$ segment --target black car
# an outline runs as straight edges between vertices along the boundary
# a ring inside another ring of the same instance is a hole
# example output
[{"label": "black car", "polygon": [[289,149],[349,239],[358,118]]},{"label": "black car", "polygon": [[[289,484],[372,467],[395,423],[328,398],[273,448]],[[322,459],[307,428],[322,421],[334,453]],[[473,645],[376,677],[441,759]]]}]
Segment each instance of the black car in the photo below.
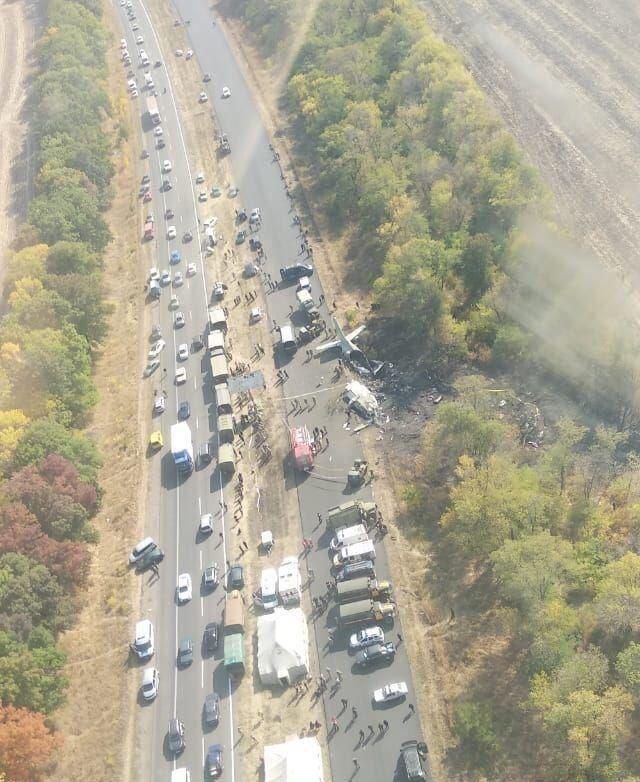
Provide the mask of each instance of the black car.
[{"label": "black car", "polygon": [[193,239],[193,233],[189,230],[183,233],[182,241],[186,243],[192,241]]},{"label": "black car", "polygon": [[348,564],[337,574],[336,579],[338,582],[351,580],[355,578],[365,577],[374,578],[376,574],[374,562],[367,560],[366,561],[350,563]]},{"label": "black car", "polygon": [[188,401],[184,401],[179,405],[178,412],[178,420],[187,420],[190,416],[190,404]]},{"label": "black car", "polygon": [[211,81],[211,76],[209,73],[205,73],[207,74],[204,74],[203,81],[206,83]]},{"label": "black car", "polygon": [[203,586],[206,591],[212,590],[218,585],[219,581],[219,574],[218,566],[219,565],[215,564],[207,567],[203,572]]},{"label": "black car", "polygon": [[146,175],[143,175],[141,182],[142,185],[148,184],[150,181],[150,177],[148,174],[144,174]]},{"label": "black car", "polygon": [[194,351],[198,351],[204,348],[204,342],[201,336],[195,336],[192,341],[192,348]]},{"label": "black car", "polygon": [[168,742],[169,750],[175,755],[181,753],[185,747],[185,741],[184,736],[185,732],[184,725],[178,718],[173,718],[169,720],[168,737]]},{"label": "black car", "polygon": [[199,448],[198,455],[201,464],[208,464],[212,461],[213,455],[213,446],[211,442],[208,441],[201,444]]},{"label": "black car", "polygon": [[164,140],[162,139],[158,139],[156,143],[156,148],[159,149],[163,149],[165,146],[166,145]]},{"label": "black car", "polygon": [[223,768],[223,749],[221,744],[215,744],[210,746],[207,752],[205,767],[205,773],[208,778],[217,778],[222,774]]},{"label": "black car", "polygon": [[379,661],[392,661],[395,655],[396,650],[393,642],[389,642],[382,644],[375,644],[360,651],[355,658],[355,664],[362,667],[372,664]]},{"label": "black car", "polygon": [[262,244],[260,240],[254,237],[251,237],[249,241],[249,246],[252,251],[257,251],[262,248]]},{"label": "black car", "polygon": [[228,588],[232,590],[242,589],[244,586],[243,566],[239,564],[235,564],[230,568],[228,578]]},{"label": "black car", "polygon": [[219,625],[215,622],[206,624],[203,636],[203,642],[205,650],[210,653],[215,651],[218,647],[219,641]]},{"label": "black car", "polygon": [[172,187],[171,183],[168,179],[164,179],[162,183],[162,190],[166,192],[172,189]]},{"label": "black car", "polygon": [[189,665],[193,662],[193,656],[194,652],[192,639],[189,637],[185,637],[180,640],[178,650],[178,667],[185,667]]},{"label": "black car", "polygon": [[303,263],[298,263],[291,266],[284,267],[280,269],[280,273],[282,280],[289,281],[296,281],[305,276],[309,277],[313,275],[313,268],[311,265]]},{"label": "black car", "polygon": [[219,708],[220,696],[215,692],[209,694],[205,697],[204,708],[204,720],[206,725],[217,725],[219,721]]},{"label": "black car", "polygon": [[141,572],[162,562],[165,555],[163,551],[156,546],[149,550],[144,555],[136,564],[136,571]]}]

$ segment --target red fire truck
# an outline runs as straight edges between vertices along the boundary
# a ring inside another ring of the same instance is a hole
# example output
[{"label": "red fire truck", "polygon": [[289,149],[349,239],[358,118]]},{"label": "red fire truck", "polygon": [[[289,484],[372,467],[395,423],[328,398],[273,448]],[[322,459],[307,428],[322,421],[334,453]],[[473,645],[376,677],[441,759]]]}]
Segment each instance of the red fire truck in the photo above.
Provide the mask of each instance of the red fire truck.
[{"label": "red fire truck", "polygon": [[290,435],[291,449],[295,467],[301,471],[308,471],[312,469],[314,464],[314,458],[313,441],[306,426],[290,428]]}]

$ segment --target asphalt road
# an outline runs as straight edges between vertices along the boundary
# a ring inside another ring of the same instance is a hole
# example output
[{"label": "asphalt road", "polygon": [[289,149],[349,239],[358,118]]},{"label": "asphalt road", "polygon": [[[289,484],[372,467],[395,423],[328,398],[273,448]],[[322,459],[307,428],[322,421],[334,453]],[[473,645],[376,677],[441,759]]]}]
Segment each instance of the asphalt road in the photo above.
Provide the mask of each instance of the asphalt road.
[{"label": "asphalt road", "polygon": [[[138,83],[143,85],[145,69],[153,74],[166,147],[156,150],[156,138],[146,110],[147,90],[141,90],[138,99],[143,144],[151,155],[144,165],[151,178],[152,202],[143,205],[144,214],[153,212],[157,232],[153,245],[154,264],[161,270],[181,271],[185,279],[183,286],[164,286],[160,301],[146,303],[152,313],[152,322],[160,324],[167,345],[161,356],[162,366],[146,381],[159,393],[166,393],[166,411],[155,418],[153,428],[162,430],[165,446],[161,453],[151,457],[159,474],[159,517],[150,520],[148,529],[166,553],[158,581],[145,574],[145,589],[152,590],[156,652],[154,658],[139,669],[153,664],[160,672],[159,694],[154,702],[141,708],[152,716],[144,716],[152,740],[141,766],[145,778],[166,782],[173,768],[187,766],[198,780],[204,765],[204,754],[209,744],[219,742],[226,748],[226,778],[235,779],[232,733],[233,729],[231,685],[225,672],[221,652],[207,658],[200,647],[206,622],[221,621],[224,598],[222,587],[207,596],[200,594],[202,568],[217,561],[223,574],[225,569],[225,546],[220,544],[222,487],[215,466],[196,471],[189,477],[178,482],[170,451],[170,427],[177,419],[178,404],[188,400],[191,407],[190,423],[195,447],[208,438],[215,440],[215,416],[210,415],[213,396],[204,374],[204,351],[192,353],[186,362],[177,361],[177,347],[204,331],[208,301],[207,289],[199,243],[196,207],[194,198],[195,174],[190,168],[172,90],[164,66],[154,68],[155,61],[165,59],[143,4],[136,0],[134,10],[139,30],[133,33],[124,8],[118,6]],[[186,749],[177,760],[168,753],[165,740],[170,717],[178,716],[185,725]],[[210,731],[202,724],[202,708],[205,695],[214,689],[222,696],[220,726]],[[186,636],[192,637],[195,649],[194,662],[187,669],[177,670],[176,659],[178,640]],[[178,607],[175,596],[178,573],[190,573],[193,583],[193,600]],[[200,514],[214,512],[216,531],[206,540],[198,540],[197,531]],[[169,302],[171,294],[177,294],[186,322],[183,328],[174,328]],[[144,48],[152,62],[149,69],[138,67],[137,49]],[[187,368],[187,383],[177,386],[173,379],[179,365]],[[171,267],[168,256],[175,248],[181,252],[182,260]],[[169,225],[176,226],[178,237],[169,241],[165,235]],[[187,278],[185,269],[190,262],[197,263],[196,275]],[[194,232],[194,240],[185,244],[181,237],[188,228]],[[171,173],[160,173],[165,159],[172,163]],[[167,193],[160,188],[165,177],[173,184]],[[166,208],[174,209],[175,217],[165,221]],[[138,34],[145,40],[141,45],[134,44]]]},{"label": "asphalt road", "polygon": [[[260,206],[264,224],[259,234],[267,255],[263,269],[279,280],[279,268],[300,259],[300,238],[280,174],[280,168],[269,146],[270,141],[251,93],[222,29],[203,0],[176,0],[175,4],[183,20],[190,20],[187,31],[202,72],[213,75],[207,91],[215,109],[221,131],[228,134],[232,148],[231,159],[240,201],[248,210]],[[350,779],[354,768],[352,760],[356,756],[360,765],[359,777],[372,780],[393,780],[397,770],[398,752],[401,741],[421,737],[417,714],[411,717],[407,704],[415,701],[409,665],[402,643],[393,664],[363,673],[352,673],[352,660],[346,648],[348,633],[338,634],[335,646],[330,650],[328,644],[328,630],[335,626],[335,607],[315,622],[319,657],[335,676],[336,669],[344,673],[343,683],[338,690],[328,689],[323,696],[328,725],[333,716],[338,716],[340,728],[330,740],[330,756],[334,780]],[[292,415],[288,406],[290,424],[305,422],[310,430],[315,426],[327,426],[330,446],[317,460],[313,473],[297,485],[302,521],[302,536],[311,538],[315,545],[308,559],[316,577],[311,586],[311,594],[319,597],[329,576],[328,537],[318,525],[318,514],[351,498],[371,498],[370,487],[348,495],[345,488],[346,470],[361,453],[360,441],[343,427],[345,416],[343,411],[330,413],[326,402],[336,396],[331,389],[337,354],[329,355],[308,362],[303,348],[286,365],[289,378],[282,391],[286,397],[313,395],[317,403],[311,413]],[[373,711],[371,697],[374,689],[393,681],[406,681],[410,689],[407,703]],[[267,296],[269,319],[283,325],[289,320],[290,305],[295,306],[295,284]],[[379,578],[387,577],[389,572],[384,546],[378,543],[376,568]],[[399,618],[387,637],[395,642],[402,631]],[[311,279],[316,302],[322,290],[317,274]],[[361,727],[369,737],[364,746],[359,744],[358,735]],[[382,735],[378,731],[378,724],[387,719],[390,728]],[[228,100],[221,97],[222,86],[228,86],[232,93]],[[330,324],[330,313],[323,307],[322,317]],[[347,698],[348,706],[342,714],[341,698]],[[276,729],[272,740],[277,741],[283,738]],[[352,720],[352,707],[356,708],[359,718]],[[368,724],[373,725],[377,735],[371,736]]]},{"label": "asphalt road", "polygon": [[[148,382],[167,391],[167,410],[159,420],[166,442],[159,466],[162,488],[157,536],[166,553],[159,582],[151,587],[157,591],[156,654],[153,663],[161,672],[160,696],[147,709],[153,713],[149,772],[154,781],[167,780],[175,763],[163,750],[168,719],[175,714],[186,724],[187,748],[176,765],[189,767],[195,780],[203,766],[205,746],[216,741],[226,746],[225,779],[242,779],[241,762],[233,756],[233,719],[231,689],[220,659],[203,659],[199,648],[205,623],[222,617],[223,595],[221,588],[203,600],[198,593],[202,567],[217,560],[224,572],[225,548],[218,545],[218,532],[202,543],[195,538],[200,512],[214,512],[220,525],[221,484],[214,468],[200,470],[178,485],[168,449],[169,427],[176,419],[177,404],[189,400],[195,449],[205,437],[215,437],[215,419],[209,416],[210,390],[206,387],[202,352],[189,358],[187,384],[177,387],[172,382],[178,343],[187,342],[203,329],[206,319],[207,287],[198,247],[194,179],[181,135],[178,116],[165,69],[152,67],[166,144],[165,150],[154,150],[153,130],[144,114],[146,91],[140,93],[141,125],[148,151],[153,198],[149,206],[156,216],[157,236],[154,245],[158,268],[169,268],[169,251],[179,247],[183,256],[178,268],[185,272],[188,261],[198,262],[198,274],[176,290],[187,322],[183,329],[173,329],[168,303],[171,291],[165,289],[159,303],[149,303],[167,341],[161,368]],[[205,85],[221,131],[229,134],[235,184],[239,187],[238,206],[262,209],[263,222],[259,235],[267,254],[263,272],[279,280],[279,268],[300,259],[300,238],[269,139],[249,89],[221,28],[204,0],[176,0],[177,14],[190,22],[186,29],[202,72],[212,74],[212,82]],[[334,604],[315,622],[316,640],[323,667],[343,672],[343,684],[322,694],[328,726],[336,715],[340,728],[328,741],[334,781],[353,778],[353,757],[359,760],[357,778],[391,781],[397,775],[400,742],[422,736],[417,715],[411,715],[406,705],[414,701],[410,668],[401,643],[393,664],[359,673],[352,672],[352,659],[346,648],[348,633],[338,633],[332,649],[328,644],[328,631],[336,625]],[[290,490],[298,490],[302,524],[299,541],[288,541],[289,549],[307,536],[315,542],[307,561],[316,576],[310,586],[314,598],[324,592],[329,573],[328,536],[318,524],[318,514],[348,499],[372,497],[371,486],[346,494],[345,473],[362,451],[358,438],[344,428],[345,414],[328,403],[336,397],[333,376],[337,354],[306,361],[304,348],[290,359],[275,358],[290,374],[281,391],[286,399],[316,399],[312,412],[293,414],[291,401],[284,402],[290,425],[327,426],[329,446],[317,459],[313,473],[303,479],[288,476]],[[406,681],[409,686],[408,702],[379,710],[371,709],[372,690],[393,681]],[[295,303],[295,284],[267,294],[268,318],[284,325]],[[223,698],[221,723],[211,734],[204,733],[200,715],[204,696],[214,686]],[[175,55],[168,41],[162,52],[139,0],[134,5],[150,62]],[[186,634],[192,636],[196,649],[194,664],[186,670],[176,671],[175,660],[177,641]],[[182,608],[175,605],[175,585],[179,572],[190,572],[194,583],[194,599]],[[174,208],[178,240],[165,241],[164,212],[167,206]],[[170,193],[161,193],[161,164],[166,158],[172,162]],[[139,82],[145,70],[136,68],[136,49],[124,9],[120,10]],[[379,579],[389,576],[384,545],[378,543],[376,568]],[[394,642],[402,631],[399,617],[386,637]],[[187,228],[194,231],[194,241],[183,246],[179,238]],[[311,281],[315,300],[322,292],[317,273]],[[270,738],[276,743],[285,737],[276,725]],[[228,86],[233,94],[228,100],[221,97],[222,86]],[[389,721],[388,731],[379,734],[378,723]],[[363,745],[357,740],[360,728],[368,735]],[[330,322],[329,312],[323,307],[321,316]],[[318,735],[322,742],[327,735],[325,726]],[[167,368],[167,380],[162,383],[163,368]],[[216,212],[211,201],[207,213]],[[242,247],[249,260],[248,245]]]}]

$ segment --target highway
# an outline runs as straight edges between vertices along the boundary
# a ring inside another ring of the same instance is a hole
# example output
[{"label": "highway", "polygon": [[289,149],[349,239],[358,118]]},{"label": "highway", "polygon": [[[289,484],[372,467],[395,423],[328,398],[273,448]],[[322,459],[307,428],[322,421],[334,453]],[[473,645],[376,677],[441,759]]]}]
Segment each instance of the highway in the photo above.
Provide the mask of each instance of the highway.
[{"label": "highway", "polygon": [[[233,704],[231,688],[218,653],[215,659],[204,659],[199,648],[205,623],[222,618],[222,587],[203,600],[198,591],[203,566],[217,561],[224,573],[226,556],[218,541],[218,527],[209,539],[198,543],[196,533],[200,512],[213,512],[221,526],[221,484],[214,466],[199,470],[179,485],[167,446],[162,457],[158,520],[149,520],[149,531],[157,522],[159,541],[166,553],[160,580],[151,587],[156,591],[156,655],[153,663],[161,672],[160,696],[145,709],[151,713],[151,740],[148,775],[156,782],[168,780],[175,763],[163,747],[169,717],[175,714],[185,723],[187,747],[176,765],[189,767],[194,779],[200,779],[206,746],[215,741],[225,745],[225,780],[244,779],[239,754],[234,759]],[[155,151],[150,120],[144,116],[145,90],[138,98],[154,199],[149,205],[156,217],[157,237],[154,246],[158,268],[169,268],[169,251],[179,247],[183,257],[178,267],[184,272],[189,261],[198,262],[197,274],[176,290],[187,322],[183,329],[173,329],[168,290],[151,307],[167,341],[160,368],[148,382],[167,391],[167,409],[160,419],[166,447],[179,402],[189,400],[195,449],[207,437],[215,438],[215,417],[210,416],[211,391],[205,387],[203,351],[187,359],[187,384],[177,387],[172,383],[177,345],[202,331],[206,322],[207,288],[198,243],[194,172],[190,171],[174,98],[164,67],[152,68],[167,147]],[[268,137],[249,88],[221,27],[204,0],[176,0],[176,15],[191,22],[185,27],[202,73],[213,74],[206,88],[221,131],[229,134],[234,182],[240,189],[239,203],[248,210],[259,206],[264,220],[259,234],[267,257],[262,269],[277,281],[280,267],[301,259],[299,234]],[[390,782],[397,776],[400,742],[422,736],[418,716],[407,708],[415,699],[408,660],[401,642],[393,664],[355,673],[346,646],[349,634],[339,633],[330,649],[327,632],[336,625],[334,606],[315,620],[316,640],[322,666],[343,673],[343,684],[337,689],[330,687],[322,694],[327,722],[318,735],[325,742],[332,717],[337,716],[340,729],[328,740],[332,774],[335,781],[351,779],[358,759],[357,778]],[[344,410],[330,411],[328,403],[336,394],[332,380],[337,356],[329,354],[306,362],[304,348],[283,364],[289,376],[281,391],[290,425],[327,426],[329,446],[317,459],[313,473],[286,486],[298,492],[301,520],[300,540],[287,543],[300,549],[303,536],[315,543],[307,561],[316,575],[310,587],[313,598],[322,595],[329,575],[328,538],[317,519],[329,508],[353,498],[371,498],[371,486],[346,495],[346,472],[362,450],[357,436],[344,429]],[[172,43],[164,40],[161,50],[143,6],[135,0],[136,20],[151,62],[174,56]],[[269,321],[285,324],[295,303],[295,283],[266,295]],[[372,710],[371,695],[378,686],[404,680],[409,686],[408,701],[380,710]],[[205,734],[201,718],[203,698],[213,685],[222,698],[221,725]],[[186,634],[194,638],[195,660],[187,670],[177,671],[175,663],[177,641]],[[194,600],[178,609],[175,602],[175,586],[179,572],[190,572],[194,583]],[[145,70],[137,68],[137,49],[124,8],[119,8],[139,82]],[[178,239],[164,240],[166,206],[174,208]],[[291,401],[295,396],[317,400],[311,412],[293,414]],[[381,579],[389,576],[383,543],[377,544],[376,572]],[[161,194],[161,163],[170,159],[172,190]],[[395,642],[402,631],[399,617],[386,638]],[[183,246],[179,239],[186,228],[194,230],[194,241]],[[270,739],[275,743],[286,737],[281,726],[274,726]],[[317,272],[311,280],[315,301],[322,291]],[[231,98],[221,98],[222,86],[230,87]],[[390,724],[385,732],[377,730],[384,719]],[[322,306],[322,317],[329,323],[331,314]],[[357,738],[361,728],[367,737],[362,745]],[[167,369],[167,382],[161,383],[163,369]],[[207,213],[216,209],[209,201]],[[242,257],[250,254],[245,244]]]}]

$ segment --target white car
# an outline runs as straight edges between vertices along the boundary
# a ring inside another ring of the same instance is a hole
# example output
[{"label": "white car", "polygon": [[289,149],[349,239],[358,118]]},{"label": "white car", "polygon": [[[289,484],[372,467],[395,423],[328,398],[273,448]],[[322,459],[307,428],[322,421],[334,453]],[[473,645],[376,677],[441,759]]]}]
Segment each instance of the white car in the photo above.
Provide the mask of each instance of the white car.
[{"label": "white car", "polygon": [[177,231],[175,226],[170,226],[167,230],[167,237],[168,239],[172,239],[176,238],[177,234]]},{"label": "white car", "polygon": [[231,95],[231,90],[226,86],[225,85],[222,89],[222,98],[229,98]]},{"label": "white car", "polygon": [[173,310],[178,308],[179,306],[179,299],[177,295],[172,295],[170,300],[169,307],[169,308]]},{"label": "white car", "polygon": [[120,42],[120,48],[123,49],[127,49],[127,42],[125,38],[122,38]]},{"label": "white car", "polygon": [[134,88],[134,89],[131,90],[131,94],[132,98],[137,98],[139,94],[138,90]]},{"label": "white car", "polygon": [[249,219],[250,224],[251,223],[259,223],[261,220],[261,213],[260,208],[256,208],[251,211]]},{"label": "white car", "polygon": [[137,24],[133,24],[132,27],[132,31],[135,32],[139,30],[139,25]]},{"label": "white car", "polygon": [[159,673],[157,669],[153,667],[151,667],[144,670],[143,673],[141,690],[143,699],[147,701],[153,700],[157,696],[159,688]]},{"label": "white car", "polygon": [[154,135],[157,137],[159,137],[163,135],[163,130],[162,126],[159,125],[154,128]]},{"label": "white car", "polygon": [[183,276],[181,272],[176,272],[174,276],[173,283],[174,287],[178,287],[182,286],[183,282]]},{"label": "white car", "polygon": [[176,385],[184,384],[187,379],[187,375],[186,370],[183,366],[176,371],[175,380]]},{"label": "white car", "polygon": [[204,92],[200,92],[199,97],[199,102],[202,103],[206,102],[208,101],[208,97],[207,93],[203,91]]},{"label": "white car", "polygon": [[209,534],[213,532],[213,514],[207,513],[201,516],[199,524],[199,532],[202,534]]},{"label": "white car", "polygon": [[175,316],[174,323],[175,327],[178,328],[182,328],[185,324],[185,318],[183,313],[181,312],[177,312]]},{"label": "white car", "polygon": [[208,199],[208,194],[206,190],[201,190],[198,195],[198,200],[201,202],[206,202]]},{"label": "white car", "polygon": [[196,274],[197,268],[195,263],[189,263],[186,270],[187,276],[192,276]]},{"label": "white car", "polygon": [[155,398],[153,409],[154,413],[159,414],[165,412],[165,400],[164,396],[160,395]]},{"label": "white car", "polygon": [[350,636],[349,645],[349,649],[354,650],[363,649],[374,644],[384,643],[384,633],[381,627],[375,626],[358,631]]},{"label": "white car", "polygon": [[205,177],[204,173],[200,172],[196,175],[195,184],[200,184],[204,182],[205,181]]},{"label": "white car", "polygon": [[164,348],[165,348],[166,344],[163,339],[159,339],[151,348],[148,353],[148,356],[150,359],[157,358]]},{"label": "white car", "polygon": [[136,38],[136,44],[139,45],[140,45],[144,43],[144,39],[142,35],[138,35]]},{"label": "white car", "polygon": [[177,359],[183,361],[189,359],[189,346],[185,343],[181,343],[178,347],[177,354]]},{"label": "white car", "polygon": [[387,703],[406,698],[408,691],[408,685],[404,682],[398,682],[386,685],[381,688],[374,691],[373,696],[374,703]]},{"label": "white car", "polygon": [[255,307],[250,310],[250,324],[254,324],[258,322],[262,319],[262,313],[260,307]]},{"label": "white car", "polygon": [[160,281],[162,285],[169,285],[171,281],[171,274],[169,270],[165,270],[162,272],[162,276],[160,280]]},{"label": "white car", "polygon": [[187,572],[179,575],[177,589],[177,597],[179,603],[184,603],[190,601],[192,598],[192,581],[190,576]]},{"label": "white car", "polygon": [[171,171],[172,169],[172,164],[169,160],[165,160],[163,163],[162,168],[163,173],[167,173]]},{"label": "white car", "polygon": [[153,267],[150,269],[149,276],[149,281],[157,281],[160,279],[160,275],[159,271],[157,267]]},{"label": "white car", "polygon": [[183,55],[183,50],[179,49],[176,49],[175,54],[178,57],[182,57]]},{"label": "white car", "polygon": [[193,50],[187,50],[185,57],[185,59],[189,60],[190,59],[192,58],[194,53]]}]

